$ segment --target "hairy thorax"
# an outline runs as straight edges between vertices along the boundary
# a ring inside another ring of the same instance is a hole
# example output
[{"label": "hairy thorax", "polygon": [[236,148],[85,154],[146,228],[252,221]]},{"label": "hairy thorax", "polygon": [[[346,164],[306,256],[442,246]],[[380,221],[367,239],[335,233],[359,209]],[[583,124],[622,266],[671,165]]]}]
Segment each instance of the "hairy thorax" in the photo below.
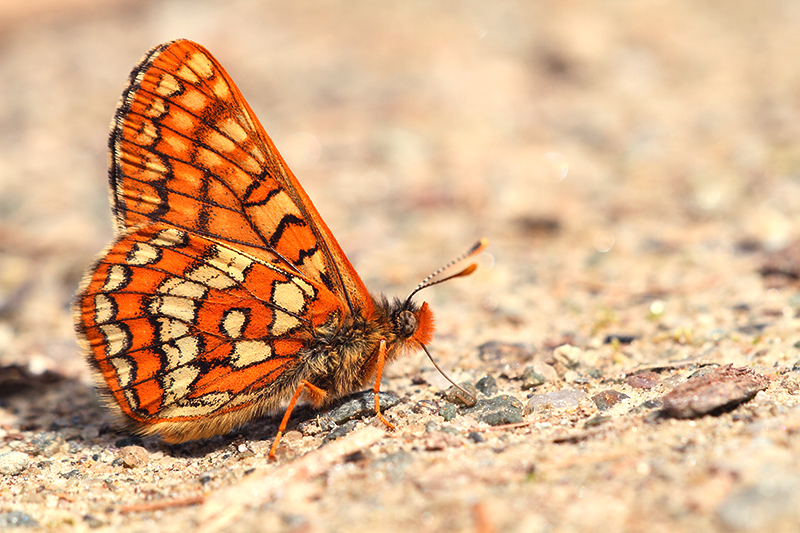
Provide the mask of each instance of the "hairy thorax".
[{"label": "hairy thorax", "polygon": [[[303,360],[305,379],[327,393],[326,403],[346,394],[359,390],[372,381],[375,375],[381,340],[386,341],[386,362],[393,360],[410,348],[415,348],[411,342],[418,330],[421,308],[411,302],[390,301],[383,297],[374,300],[374,305],[370,313],[355,313],[330,322],[328,326],[317,328]],[[432,328],[432,319],[426,305],[424,309],[425,328]]]}]

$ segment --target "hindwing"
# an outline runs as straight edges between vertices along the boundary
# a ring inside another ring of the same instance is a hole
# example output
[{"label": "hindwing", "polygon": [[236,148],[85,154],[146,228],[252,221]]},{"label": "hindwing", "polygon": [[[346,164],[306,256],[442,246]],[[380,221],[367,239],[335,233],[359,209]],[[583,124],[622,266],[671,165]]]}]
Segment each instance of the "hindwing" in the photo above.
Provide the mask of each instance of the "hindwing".
[{"label": "hindwing", "polygon": [[96,265],[79,297],[80,332],[86,340],[93,364],[103,377],[105,388],[128,418],[142,424],[209,418],[261,403],[280,393],[298,361],[297,354],[313,340],[310,332],[346,311],[324,285],[208,238],[161,224],[151,224],[119,238]]}]

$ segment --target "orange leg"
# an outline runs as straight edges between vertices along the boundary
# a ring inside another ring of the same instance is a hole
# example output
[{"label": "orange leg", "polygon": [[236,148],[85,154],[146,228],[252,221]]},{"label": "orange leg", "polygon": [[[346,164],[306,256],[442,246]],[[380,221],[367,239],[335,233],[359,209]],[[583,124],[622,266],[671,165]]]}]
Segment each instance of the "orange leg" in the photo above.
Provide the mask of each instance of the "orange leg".
[{"label": "orange leg", "polygon": [[315,406],[320,404],[326,395],[325,391],[315,386],[306,380],[302,380],[296,390],[288,405],[269,453],[269,459],[274,459],[276,451],[283,433],[285,430],[295,405],[304,389],[307,389],[312,402]]},{"label": "orange leg", "polygon": [[375,409],[377,417],[392,431],[396,427],[383,416],[380,409],[379,398],[380,387],[381,379],[386,357],[386,343],[385,339],[381,339],[379,344],[376,376],[374,387]]}]

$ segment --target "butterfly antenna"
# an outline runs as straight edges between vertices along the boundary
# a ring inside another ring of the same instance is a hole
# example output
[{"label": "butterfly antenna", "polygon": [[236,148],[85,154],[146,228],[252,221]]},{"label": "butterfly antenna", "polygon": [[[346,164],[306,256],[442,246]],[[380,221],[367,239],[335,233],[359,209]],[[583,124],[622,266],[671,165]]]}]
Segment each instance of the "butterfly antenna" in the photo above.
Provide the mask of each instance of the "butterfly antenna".
[{"label": "butterfly antenna", "polygon": [[456,273],[440,279],[435,279],[441,275],[441,274],[450,269],[455,265],[483,251],[488,245],[488,239],[482,238],[477,242],[465,253],[451,261],[428,276],[411,292],[407,299],[409,302],[415,294],[424,289],[444,282],[455,278],[467,276],[473,273],[477,268],[477,264],[473,263]]},{"label": "butterfly antenna", "polygon": [[432,363],[439,373],[457,389],[463,393],[469,399],[464,401],[466,402],[468,407],[474,406],[477,402],[475,396],[457,384],[442,370],[428,351],[424,344],[420,343],[420,346],[426,354]]}]

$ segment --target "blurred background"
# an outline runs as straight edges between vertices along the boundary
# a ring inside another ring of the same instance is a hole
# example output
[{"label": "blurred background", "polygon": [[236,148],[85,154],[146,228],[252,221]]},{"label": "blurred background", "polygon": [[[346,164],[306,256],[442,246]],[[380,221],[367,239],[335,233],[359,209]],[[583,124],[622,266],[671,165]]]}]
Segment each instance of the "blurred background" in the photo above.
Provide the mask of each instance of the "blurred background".
[{"label": "blurred background", "polygon": [[[434,353],[457,380],[502,372],[479,358],[479,344],[521,342],[542,354],[567,341],[591,352],[592,388],[639,365],[711,354],[720,362],[799,369],[796,289],[771,290],[757,273],[766,256],[797,238],[800,225],[800,4],[794,0],[682,0],[492,1],[406,0],[402,2],[349,1],[173,0],[0,0],[0,369],[25,367],[35,375],[47,369],[71,380],[55,397],[26,411],[31,430],[47,429],[53,405],[62,406],[67,426],[80,433],[84,422],[63,398],[90,397],[91,377],[75,343],[68,307],[84,271],[112,237],[106,172],[108,126],[130,70],[150,47],[175,38],[189,38],[206,46],[227,69],[371,289],[404,297],[422,278],[484,236],[492,241],[476,275],[423,292],[438,317]],[[631,516],[632,530],[642,530],[652,516],[685,521],[687,532],[742,478],[739,464],[707,469],[702,485],[684,434],[647,439],[643,430],[641,457],[670,458],[672,464],[613,463],[611,475],[597,474],[593,494],[551,460],[549,484],[532,484],[533,470],[511,479],[489,504],[492,519],[508,525],[517,518],[504,510],[513,503],[522,515],[552,495],[551,523],[606,524],[613,530]],[[393,364],[383,383],[406,393],[421,382],[447,387],[421,357],[413,356]],[[726,458],[732,448],[754,461],[753,473],[773,456],[724,443],[710,454]],[[0,436],[18,431],[17,410],[0,408]],[[782,448],[780,472],[796,471],[796,460]],[[604,340],[611,333],[641,340],[622,346]],[[513,497],[524,478],[531,500]],[[604,488],[615,472],[624,474],[614,490]],[[786,267],[800,277],[800,253]],[[506,385],[519,392],[515,374],[507,370]],[[619,425],[643,423],[633,411]],[[511,470],[525,461],[512,455],[508,462]],[[490,473],[502,484],[505,466]],[[582,511],[591,496],[596,515]],[[540,453],[526,447],[520,454],[527,459]],[[486,463],[475,460],[481,481]],[[653,452],[659,442],[676,444]],[[731,510],[749,509],[732,500]],[[99,417],[90,407],[83,418]]]},{"label": "blurred background", "polygon": [[[616,306],[614,289],[639,292],[718,280],[712,265],[752,272],[753,258],[739,251],[775,249],[793,238],[799,215],[800,70],[792,56],[800,41],[800,4],[790,1],[753,2],[597,1],[577,2],[471,1],[341,2],[199,1],[34,0],[0,2],[0,359],[33,361],[86,375],[73,343],[68,305],[83,271],[112,236],[106,186],[106,147],[109,121],[131,68],[151,46],[182,36],[207,46],[228,70],[371,288],[406,294],[420,278],[483,236],[493,240],[486,266],[476,278],[430,292],[452,333],[462,322],[480,336],[511,336],[539,343],[541,335],[580,334],[590,317],[557,318],[550,313],[603,295],[605,305]],[[564,294],[579,286],[566,305]]]}]

